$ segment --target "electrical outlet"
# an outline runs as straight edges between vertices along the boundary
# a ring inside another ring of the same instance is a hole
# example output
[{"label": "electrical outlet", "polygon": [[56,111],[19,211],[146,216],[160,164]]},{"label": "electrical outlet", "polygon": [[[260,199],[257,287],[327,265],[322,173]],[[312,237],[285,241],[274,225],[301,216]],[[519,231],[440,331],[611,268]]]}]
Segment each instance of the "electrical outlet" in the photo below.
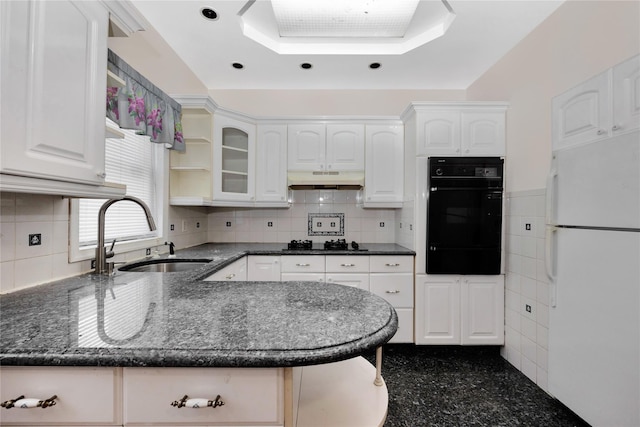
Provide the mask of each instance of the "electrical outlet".
[{"label": "electrical outlet", "polygon": [[200,222],[196,222],[196,228],[200,228]]},{"label": "electrical outlet", "polygon": [[95,269],[96,267],[96,261],[97,260],[93,259],[91,261],[91,269]]},{"label": "electrical outlet", "polygon": [[526,223],[525,226],[525,230],[530,231],[531,229],[531,225],[530,223]]},{"label": "electrical outlet", "polygon": [[227,221],[226,223],[226,227],[231,227],[232,224],[231,221]]},{"label": "electrical outlet", "polygon": [[34,246],[41,245],[42,241],[41,237],[41,233],[38,233],[34,234],[29,234],[29,243],[28,241],[29,246]]},{"label": "electrical outlet", "polygon": [[384,222],[380,222],[379,225],[380,228],[384,228],[385,227],[385,223]]},{"label": "electrical outlet", "polygon": [[175,230],[175,226],[174,224],[170,224],[170,231],[174,231]]},{"label": "electrical outlet", "polygon": [[532,309],[531,305],[527,304],[525,306],[525,310],[529,313],[533,312],[532,311]]},{"label": "electrical outlet", "polygon": [[152,255],[151,254],[151,250],[152,249],[148,248],[146,250],[146,256]]}]

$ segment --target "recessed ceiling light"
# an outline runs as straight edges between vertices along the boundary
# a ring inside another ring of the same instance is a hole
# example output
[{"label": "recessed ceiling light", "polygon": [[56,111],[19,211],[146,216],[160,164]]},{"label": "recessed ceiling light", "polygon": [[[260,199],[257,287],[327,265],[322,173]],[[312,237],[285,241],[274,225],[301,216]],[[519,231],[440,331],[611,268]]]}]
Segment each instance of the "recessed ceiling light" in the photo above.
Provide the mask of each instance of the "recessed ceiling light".
[{"label": "recessed ceiling light", "polygon": [[373,69],[377,69],[381,67],[381,64],[377,62],[374,62],[369,65],[369,68]]},{"label": "recessed ceiling light", "polygon": [[236,69],[243,69],[244,67],[244,65],[240,63],[236,62],[234,63],[232,63],[232,67]]},{"label": "recessed ceiling light", "polygon": [[208,20],[217,20],[218,18],[218,14],[211,8],[207,7],[203,7],[200,12],[203,17]]},{"label": "recessed ceiling light", "polygon": [[303,63],[299,65],[301,66],[300,67],[304,69],[310,69],[314,66],[310,63]]}]

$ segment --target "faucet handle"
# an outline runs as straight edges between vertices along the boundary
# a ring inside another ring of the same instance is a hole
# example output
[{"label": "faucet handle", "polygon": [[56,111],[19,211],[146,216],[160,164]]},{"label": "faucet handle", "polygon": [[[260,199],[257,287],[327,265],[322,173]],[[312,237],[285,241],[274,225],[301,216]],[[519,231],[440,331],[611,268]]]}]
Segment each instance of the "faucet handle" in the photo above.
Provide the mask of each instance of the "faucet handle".
[{"label": "faucet handle", "polygon": [[116,240],[115,237],[111,245],[109,250],[105,252],[105,258],[110,258],[114,256],[115,255],[113,249],[114,251],[115,242],[116,244]]}]

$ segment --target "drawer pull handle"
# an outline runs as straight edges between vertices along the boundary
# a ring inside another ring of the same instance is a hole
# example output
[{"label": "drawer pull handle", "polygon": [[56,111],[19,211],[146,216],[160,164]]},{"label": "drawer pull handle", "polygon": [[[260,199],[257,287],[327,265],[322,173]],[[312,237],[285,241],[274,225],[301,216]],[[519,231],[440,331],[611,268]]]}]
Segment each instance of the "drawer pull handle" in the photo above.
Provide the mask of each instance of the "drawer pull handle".
[{"label": "drawer pull handle", "polygon": [[235,277],[236,276],[235,273],[232,273],[226,276],[224,277],[229,280]]},{"label": "drawer pull handle", "polygon": [[9,409],[14,407],[19,408],[23,408],[27,409],[32,408],[42,408],[42,409],[56,405],[57,395],[54,395],[48,399],[26,398],[22,395],[14,399],[8,400],[0,404],[0,406]]},{"label": "drawer pull handle", "polygon": [[401,265],[398,263],[386,263],[385,265],[389,267],[397,267]]},{"label": "drawer pull handle", "polygon": [[210,400],[203,398],[190,398],[185,394],[182,399],[171,403],[171,406],[179,408],[183,408],[183,407],[196,409],[209,407],[214,408],[222,406],[226,403],[220,399],[222,398],[218,394],[214,400]]},{"label": "drawer pull handle", "polygon": [[307,267],[311,265],[308,263],[297,263],[296,266],[301,267]]},{"label": "drawer pull handle", "polygon": [[397,294],[401,292],[398,290],[386,290],[388,291],[384,291],[388,294]]},{"label": "drawer pull handle", "polygon": [[355,265],[356,264],[348,263],[344,263],[340,265],[343,267],[354,267]]}]

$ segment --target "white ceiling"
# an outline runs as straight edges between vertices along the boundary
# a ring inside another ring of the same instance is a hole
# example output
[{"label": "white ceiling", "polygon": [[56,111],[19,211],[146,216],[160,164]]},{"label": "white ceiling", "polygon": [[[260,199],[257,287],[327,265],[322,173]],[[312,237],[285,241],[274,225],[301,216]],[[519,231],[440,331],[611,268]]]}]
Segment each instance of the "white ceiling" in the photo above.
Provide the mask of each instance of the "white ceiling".
[{"label": "white ceiling", "polygon": [[[243,35],[241,18],[238,14],[247,0],[201,1],[167,0],[130,0],[209,89],[465,89],[469,86],[556,9],[564,0],[447,1],[456,15],[448,30],[443,36],[401,55],[363,54],[338,55],[296,54],[281,55]],[[206,6],[218,12],[219,19],[207,22],[200,14],[200,9]],[[300,63],[310,63],[314,66],[307,70],[300,68]],[[245,67],[240,70],[231,67],[234,62],[242,63]],[[372,70],[368,65],[378,61],[382,67]],[[430,2],[440,0],[420,0]]]}]

